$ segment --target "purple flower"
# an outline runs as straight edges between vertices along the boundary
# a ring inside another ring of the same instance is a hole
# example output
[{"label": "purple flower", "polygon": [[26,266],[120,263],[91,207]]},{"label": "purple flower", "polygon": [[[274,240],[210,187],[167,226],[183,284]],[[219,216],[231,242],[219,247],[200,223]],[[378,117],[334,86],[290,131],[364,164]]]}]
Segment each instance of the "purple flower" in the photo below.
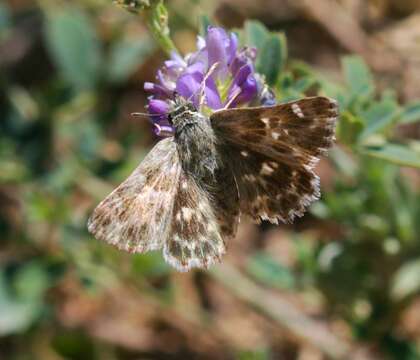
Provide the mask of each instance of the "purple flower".
[{"label": "purple flower", "polygon": [[173,130],[167,119],[167,114],[171,111],[175,94],[189,100],[198,108],[200,104],[200,97],[204,92],[204,107],[199,110],[207,114],[219,109],[243,106],[252,103],[265,104],[259,100],[263,87],[260,76],[255,73],[254,63],[256,56],[256,48],[246,48],[238,49],[238,39],[234,33],[229,34],[221,28],[209,26],[206,38],[198,37],[196,52],[188,54],[184,58],[175,53],[165,62],[163,67],[158,70],[155,83],[147,82],[144,85],[145,90],[150,93],[148,108],[151,120],[155,126],[155,132],[159,135],[169,135]]}]

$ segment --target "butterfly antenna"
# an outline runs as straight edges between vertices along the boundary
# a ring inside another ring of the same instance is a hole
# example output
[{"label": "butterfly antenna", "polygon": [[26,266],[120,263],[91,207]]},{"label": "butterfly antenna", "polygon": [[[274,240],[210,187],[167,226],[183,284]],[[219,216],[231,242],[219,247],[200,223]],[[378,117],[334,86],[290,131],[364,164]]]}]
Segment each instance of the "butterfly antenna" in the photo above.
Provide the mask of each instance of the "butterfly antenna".
[{"label": "butterfly antenna", "polygon": [[206,98],[205,94],[205,90],[206,82],[208,79],[214,72],[219,65],[219,62],[216,62],[211,66],[204,77],[202,82],[201,84],[199,96],[200,101],[199,104],[199,108],[200,112],[201,110],[204,105]]},{"label": "butterfly antenna", "polygon": [[[212,65],[205,75],[200,85],[200,89],[189,96],[191,97],[187,98],[187,101],[191,101],[192,98],[196,95],[199,90],[200,94],[200,101],[205,95],[205,84],[207,80],[211,75],[217,67],[219,63],[217,61],[216,63]],[[200,103],[201,105],[201,100]]]},{"label": "butterfly antenna", "polygon": [[[191,102],[193,97],[199,92],[199,98],[200,100],[199,105],[199,109],[200,111],[203,105],[204,105],[205,99],[205,86],[206,82],[215,70],[219,64],[219,62],[215,62],[210,68],[205,75],[202,81],[199,89],[188,97],[185,101],[187,102]],[[154,116],[155,114],[136,113],[132,113],[132,115],[137,116]],[[181,104],[172,111],[175,111],[183,106],[183,104]],[[170,113],[165,113],[167,114],[156,114],[157,115],[167,115]]]},{"label": "butterfly antenna", "polygon": [[132,115],[131,116],[147,117],[160,116],[165,115],[169,115],[169,111],[168,113],[162,113],[156,114],[150,113],[134,112],[130,114]]},{"label": "butterfly antenna", "polygon": [[130,114],[132,115],[131,116],[147,117],[153,115],[153,114],[138,112],[134,112]]},{"label": "butterfly antenna", "polygon": [[230,100],[228,101],[224,107],[224,109],[228,109],[230,106],[237,98],[241,93],[242,91],[239,87],[234,93]]}]

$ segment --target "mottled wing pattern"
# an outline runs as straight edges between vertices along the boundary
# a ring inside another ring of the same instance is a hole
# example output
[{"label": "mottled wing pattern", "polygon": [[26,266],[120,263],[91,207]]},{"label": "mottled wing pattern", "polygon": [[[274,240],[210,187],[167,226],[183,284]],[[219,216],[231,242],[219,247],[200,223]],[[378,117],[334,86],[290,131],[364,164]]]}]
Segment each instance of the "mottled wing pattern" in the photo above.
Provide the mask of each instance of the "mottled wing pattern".
[{"label": "mottled wing pattern", "polygon": [[220,142],[224,143],[227,149],[224,153],[224,157],[232,167],[239,190],[241,211],[258,221],[262,219],[276,223],[280,220],[289,223],[296,216],[302,216],[307,206],[319,197],[319,180],[313,169],[319,158],[334,142],[334,134],[338,111],[337,103],[333,100],[325,97],[313,97],[271,107],[232,109],[215,112],[211,117],[212,126]]},{"label": "mottled wing pattern", "polygon": [[97,238],[114,245],[121,249],[132,252],[144,252],[161,248],[168,237],[168,232],[170,225],[174,198],[179,178],[182,170],[173,138],[168,138],[159,142],[151,151],[131,175],[97,206],[88,222],[88,230]]},{"label": "mottled wing pattern", "polygon": [[198,185],[196,181],[189,175],[183,172],[181,173],[174,201],[173,212],[170,227],[170,236],[164,247],[164,256],[166,261],[180,271],[186,271],[193,267],[202,267],[206,268],[220,259],[225,252],[225,244],[220,231],[220,227],[209,195],[207,191]]}]

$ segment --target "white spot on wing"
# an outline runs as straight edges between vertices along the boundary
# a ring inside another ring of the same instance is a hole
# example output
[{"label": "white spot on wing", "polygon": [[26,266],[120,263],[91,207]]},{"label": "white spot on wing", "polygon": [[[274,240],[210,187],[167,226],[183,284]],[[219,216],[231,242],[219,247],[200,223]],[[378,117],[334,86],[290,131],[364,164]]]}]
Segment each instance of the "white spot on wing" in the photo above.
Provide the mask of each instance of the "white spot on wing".
[{"label": "white spot on wing", "polygon": [[249,155],[250,154],[246,151],[245,150],[241,151],[241,155],[244,157],[248,157]]},{"label": "white spot on wing", "polygon": [[256,182],[257,179],[256,178],[253,174],[247,174],[243,176],[245,180],[246,180],[250,182]]},{"label": "white spot on wing", "polygon": [[293,103],[295,104],[292,104],[292,110],[299,118],[303,118],[304,116],[304,115],[301,108],[300,107],[297,103]]},{"label": "white spot on wing", "polygon": [[280,134],[276,132],[273,131],[272,134],[271,133],[273,139],[278,140],[280,136]]},{"label": "white spot on wing", "polygon": [[267,117],[262,117],[261,120],[265,125],[267,127],[269,127],[269,123],[270,119]]},{"label": "white spot on wing", "polygon": [[204,211],[206,208],[206,204],[204,202],[200,202],[198,206],[198,207],[200,211]]},{"label": "white spot on wing", "polygon": [[274,170],[271,166],[264,162],[261,169],[260,173],[264,175],[269,175],[273,173],[274,171]]},{"label": "white spot on wing", "polygon": [[193,212],[193,210],[189,208],[185,207],[182,207],[181,211],[182,213],[182,218],[183,216],[184,220],[189,221],[191,219]]}]

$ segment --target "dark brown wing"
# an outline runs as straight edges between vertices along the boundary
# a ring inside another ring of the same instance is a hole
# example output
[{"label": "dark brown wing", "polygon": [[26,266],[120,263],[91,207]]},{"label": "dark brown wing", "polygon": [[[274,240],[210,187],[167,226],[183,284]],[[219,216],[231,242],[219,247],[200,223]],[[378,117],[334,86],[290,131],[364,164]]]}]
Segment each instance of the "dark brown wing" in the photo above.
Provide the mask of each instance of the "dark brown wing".
[{"label": "dark brown wing", "polygon": [[338,112],[337,101],[324,97],[313,97],[271,107],[245,108],[216,111],[211,117],[212,125],[223,149],[224,160],[232,167],[239,190],[241,211],[258,221],[262,219],[277,223],[278,221],[289,222],[296,216],[301,216],[309,204],[319,197],[319,181],[312,169],[321,155],[334,143],[334,133]]}]

